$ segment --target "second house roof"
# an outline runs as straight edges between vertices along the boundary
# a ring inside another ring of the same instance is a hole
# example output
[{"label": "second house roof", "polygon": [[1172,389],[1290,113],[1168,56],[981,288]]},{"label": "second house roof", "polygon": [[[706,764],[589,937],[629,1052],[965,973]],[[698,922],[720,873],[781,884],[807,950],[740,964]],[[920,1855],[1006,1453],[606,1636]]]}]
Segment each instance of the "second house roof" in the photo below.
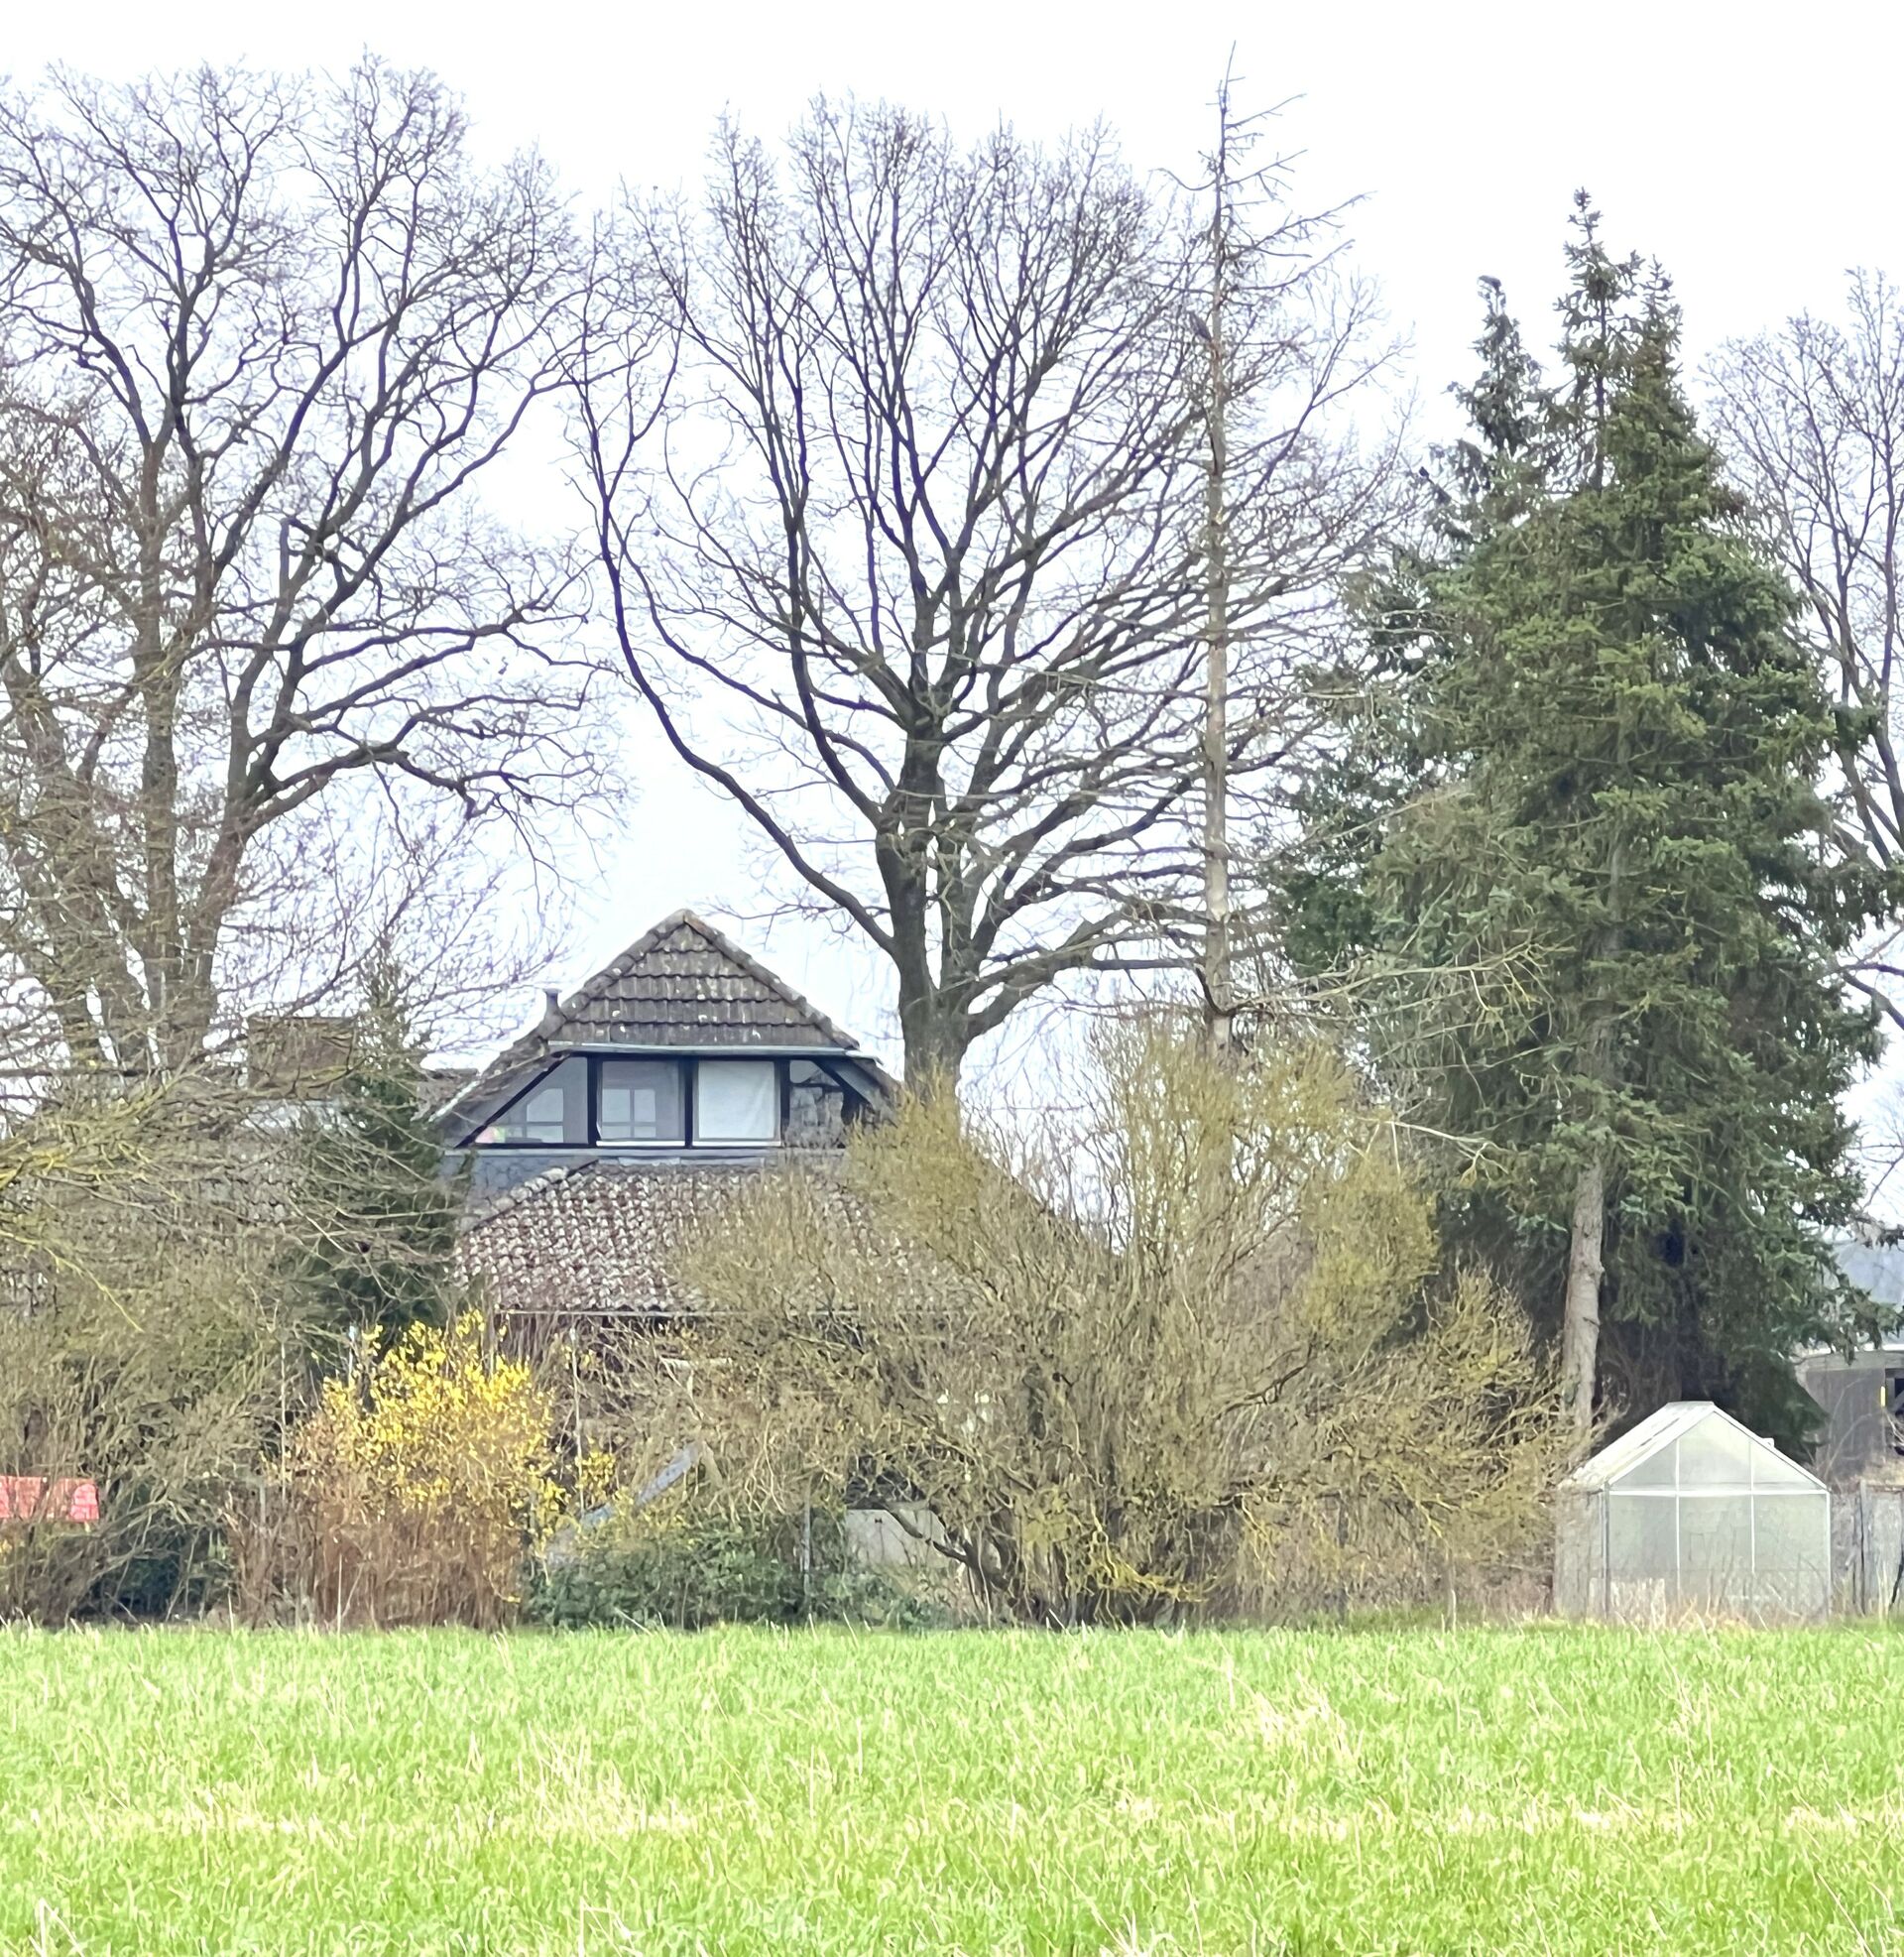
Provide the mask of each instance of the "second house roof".
[{"label": "second house roof", "polygon": [[[857,1055],[859,1043],[794,989],[692,911],[679,910],[658,921],[568,997],[553,996],[538,1026],[504,1049],[443,1111],[456,1124],[481,1125],[525,1087],[550,1055],[574,1047],[675,1048],[683,1051],[799,1049]],[[874,1061],[860,1060],[881,1084],[891,1086]]]}]

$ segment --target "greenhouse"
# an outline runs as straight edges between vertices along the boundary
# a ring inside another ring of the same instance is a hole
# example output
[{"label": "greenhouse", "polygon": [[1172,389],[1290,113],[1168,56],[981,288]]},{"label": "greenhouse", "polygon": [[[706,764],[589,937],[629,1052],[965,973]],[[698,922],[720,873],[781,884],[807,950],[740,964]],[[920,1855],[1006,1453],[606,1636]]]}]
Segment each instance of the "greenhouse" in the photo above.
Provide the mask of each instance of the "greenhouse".
[{"label": "greenhouse", "polygon": [[1755,1622],[1785,1622],[1824,1617],[1831,1603],[1831,1495],[1823,1482],[1709,1402],[1677,1402],[1662,1407],[1574,1472],[1560,1487],[1557,1505],[1555,1604],[1564,1615],[1655,1624],[1683,1616],[1728,1616]]}]

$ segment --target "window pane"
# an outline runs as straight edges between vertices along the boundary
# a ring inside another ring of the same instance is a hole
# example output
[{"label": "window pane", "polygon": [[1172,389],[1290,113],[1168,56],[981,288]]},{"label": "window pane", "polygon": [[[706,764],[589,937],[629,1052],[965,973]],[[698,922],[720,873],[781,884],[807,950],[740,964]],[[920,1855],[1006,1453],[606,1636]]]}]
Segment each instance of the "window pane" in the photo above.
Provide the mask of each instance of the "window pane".
[{"label": "window pane", "polygon": [[670,1060],[604,1060],[600,1067],[600,1096],[597,1120],[599,1139],[605,1143],[679,1143],[684,1139],[680,1063]]},{"label": "window pane", "polygon": [[697,1068],[696,1139],[712,1142],[742,1141],[772,1142],[777,1134],[777,1084],[775,1064],[770,1060],[702,1061]]},{"label": "window pane", "polygon": [[572,1057],[561,1062],[514,1103],[478,1141],[550,1146],[580,1146],[586,1143],[585,1095],[586,1070],[584,1061]]},{"label": "window pane", "polygon": [[845,1091],[837,1080],[814,1062],[796,1059],[788,1064],[789,1085],[784,1140],[790,1145],[814,1147],[836,1147],[845,1140]]}]

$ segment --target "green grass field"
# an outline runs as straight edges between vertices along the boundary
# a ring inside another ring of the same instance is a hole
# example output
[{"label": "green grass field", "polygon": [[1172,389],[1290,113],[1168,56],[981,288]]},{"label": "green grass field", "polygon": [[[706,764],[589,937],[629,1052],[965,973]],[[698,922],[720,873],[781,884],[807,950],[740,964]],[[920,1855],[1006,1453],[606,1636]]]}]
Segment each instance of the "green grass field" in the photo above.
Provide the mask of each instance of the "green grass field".
[{"label": "green grass field", "polygon": [[1643,1636],[1539,1628],[1524,1632],[917,1637],[749,1633],[548,1637],[0,1633],[0,1948],[39,1952],[1904,1952],[1904,1638],[1858,1632]]}]

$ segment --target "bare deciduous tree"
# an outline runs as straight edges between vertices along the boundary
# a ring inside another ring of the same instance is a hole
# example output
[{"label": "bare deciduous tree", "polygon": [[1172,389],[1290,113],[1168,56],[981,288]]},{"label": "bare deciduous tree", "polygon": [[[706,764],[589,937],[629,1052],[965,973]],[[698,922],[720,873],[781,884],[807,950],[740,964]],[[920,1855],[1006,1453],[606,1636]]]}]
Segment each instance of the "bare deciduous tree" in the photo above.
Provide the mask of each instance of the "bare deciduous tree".
[{"label": "bare deciduous tree", "polygon": [[[1799,589],[1812,639],[1839,705],[1837,761],[1856,814],[1857,840],[1874,867],[1904,891],[1904,769],[1898,746],[1904,735],[1904,301],[1884,275],[1859,271],[1850,278],[1844,323],[1800,314],[1769,335],[1728,345],[1718,367],[1720,432],[1730,462],[1771,531],[1783,564]],[[1872,947],[1852,978],[1893,1022],[1904,1026],[1904,1004],[1894,995],[1903,971],[1892,938]]]},{"label": "bare deciduous tree", "polygon": [[[481,170],[466,156],[462,114],[435,80],[367,63],[339,83],[208,70],[117,88],[60,74],[42,91],[0,96],[0,951],[50,1000],[66,1051],[125,1071],[182,1066],[203,1047],[236,932],[311,929],[328,878],[300,875],[310,819],[349,800],[351,828],[403,827],[448,801],[463,818],[508,817],[579,788],[587,749],[571,739],[584,673],[556,651],[574,587],[569,563],[529,547],[485,513],[476,491],[551,382],[579,261],[560,202],[539,164]],[[323,913],[333,949],[351,921],[347,903]]]},{"label": "bare deciduous tree", "polygon": [[[1045,154],[1001,131],[970,151],[903,111],[816,106],[777,165],[761,145],[724,130],[708,209],[681,219],[629,211],[578,367],[578,438],[614,619],[632,675],[680,759],[734,797],[822,905],[850,920],[893,965],[908,1077],[953,1080],[970,1045],[1067,971],[1183,957],[1174,941],[1199,935],[1208,623],[1206,470],[1209,378],[1194,258],[1174,213],[1135,184],[1099,132]],[[1362,541],[1367,513],[1322,426],[1364,363],[1365,298],[1328,292],[1309,258],[1282,306],[1283,359],[1218,361],[1228,397],[1264,417],[1227,468],[1225,639],[1300,620]],[[1259,670],[1239,660],[1225,739],[1232,771],[1263,764]],[[657,405],[653,350],[658,337],[677,350],[670,396]]]}]

